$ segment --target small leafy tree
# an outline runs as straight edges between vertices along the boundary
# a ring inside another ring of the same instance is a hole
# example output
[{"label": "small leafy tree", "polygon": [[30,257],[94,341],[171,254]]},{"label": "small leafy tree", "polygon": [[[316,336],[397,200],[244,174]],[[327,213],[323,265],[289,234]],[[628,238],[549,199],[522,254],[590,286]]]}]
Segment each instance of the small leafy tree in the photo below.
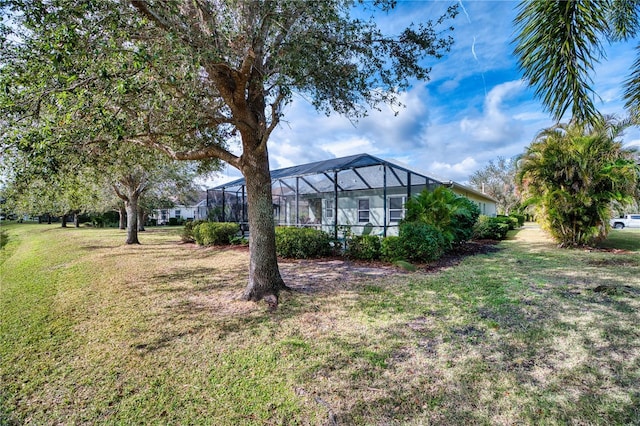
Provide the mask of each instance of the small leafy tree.
[{"label": "small leafy tree", "polygon": [[629,202],[637,191],[640,177],[640,166],[634,161],[633,151],[623,148],[621,143],[617,140],[624,126],[612,120],[602,120],[596,125],[560,124],[541,132],[519,160],[518,182],[526,198],[526,203],[535,205],[538,221],[563,246],[587,245],[605,238],[608,232],[611,202]]},{"label": "small leafy tree", "polygon": [[517,210],[520,204],[520,196],[517,190],[515,175],[516,175],[516,163],[515,159],[507,159],[503,157],[498,157],[496,161],[491,160],[485,167],[475,172],[470,176],[469,181],[472,186],[494,198],[496,201],[497,212],[500,214],[508,215]]}]

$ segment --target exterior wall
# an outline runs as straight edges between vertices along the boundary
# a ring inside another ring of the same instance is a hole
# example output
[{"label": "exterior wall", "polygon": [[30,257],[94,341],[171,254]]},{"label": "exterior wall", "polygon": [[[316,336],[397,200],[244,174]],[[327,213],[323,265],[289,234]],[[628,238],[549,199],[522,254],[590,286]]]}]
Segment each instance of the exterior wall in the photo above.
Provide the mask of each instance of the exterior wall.
[{"label": "exterior wall", "polygon": [[495,217],[497,215],[497,211],[495,202],[472,195],[474,194],[464,195],[469,199],[474,202],[479,206],[481,214],[483,215]]},{"label": "exterior wall", "polygon": [[[384,189],[367,190],[353,191],[338,193],[338,211],[337,222],[339,229],[339,234],[343,233],[345,228],[349,228],[353,234],[360,235],[366,230],[371,229],[370,234],[384,236],[385,211],[384,196]],[[386,225],[387,223],[387,236],[398,235],[398,222],[392,221],[389,210],[390,204],[387,199]],[[406,201],[407,189],[402,187],[396,187],[392,188],[387,188],[387,198],[394,197],[401,197]],[[359,200],[367,200],[369,205],[368,214],[368,220],[359,221]],[[329,233],[334,233],[334,222],[333,217],[327,217],[323,215],[321,229]],[[334,199],[334,195],[330,193],[324,193],[322,200],[322,213],[325,214],[327,202],[330,206]]]},{"label": "exterior wall", "polygon": [[[339,235],[347,226],[355,235],[360,235],[366,228],[371,228],[371,234],[384,236],[384,223],[385,215],[384,206],[383,189],[338,192],[338,219]],[[334,194],[325,192],[322,196],[322,208],[311,209],[310,207],[313,203],[301,204],[299,211],[301,223],[307,226],[313,226],[332,234],[334,230],[334,219],[325,215],[327,203],[331,204],[334,199]],[[407,190],[403,187],[387,188],[387,210],[386,214],[387,236],[398,235],[398,221],[391,221],[390,204],[389,198],[396,197],[402,197],[402,217],[404,217],[404,204],[406,200]],[[471,192],[462,191],[456,188],[454,192],[469,199],[478,205],[482,215],[496,216],[496,205],[494,201],[475,194]],[[361,223],[358,216],[359,209],[358,200],[369,200],[369,220]],[[291,201],[289,210],[291,213],[288,224],[295,224],[295,199]],[[311,220],[305,223],[302,219],[307,217]],[[416,190],[412,195],[418,194]]]},{"label": "exterior wall", "polygon": [[480,209],[480,213],[483,215],[494,217],[497,215],[497,210],[495,201],[481,196],[470,191],[467,191],[461,188],[454,186],[452,189],[454,193],[465,197],[472,201],[478,205]]}]

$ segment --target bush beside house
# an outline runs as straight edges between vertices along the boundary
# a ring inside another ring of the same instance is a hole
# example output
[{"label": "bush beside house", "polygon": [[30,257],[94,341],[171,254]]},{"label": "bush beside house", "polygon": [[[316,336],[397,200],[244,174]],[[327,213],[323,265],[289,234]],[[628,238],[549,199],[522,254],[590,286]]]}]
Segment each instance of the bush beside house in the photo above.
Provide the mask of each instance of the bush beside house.
[{"label": "bush beside house", "polygon": [[349,240],[345,251],[345,255],[353,259],[364,260],[375,260],[380,258],[381,252],[381,243],[382,239],[378,236],[374,235],[354,235]]},{"label": "bush beside house", "polygon": [[231,244],[241,229],[238,224],[229,222],[222,223],[218,222],[210,222],[202,220],[195,221],[187,221],[181,235],[182,242],[195,242],[199,245],[207,246],[212,245],[226,245]]},{"label": "bush beside house", "polygon": [[512,223],[510,220],[506,221],[502,218],[496,217],[480,216],[474,227],[473,234],[473,239],[483,239],[500,240],[505,239]]},{"label": "bush beside house", "polygon": [[289,258],[311,258],[327,256],[331,255],[333,251],[331,237],[326,232],[310,228],[276,227],[276,252],[278,256]]},{"label": "bush beside house", "polygon": [[411,222],[405,222],[400,225],[399,237],[407,257],[401,260],[410,260],[420,262],[437,260],[444,254],[447,243],[443,234],[439,229],[432,225],[427,223],[416,221]]}]

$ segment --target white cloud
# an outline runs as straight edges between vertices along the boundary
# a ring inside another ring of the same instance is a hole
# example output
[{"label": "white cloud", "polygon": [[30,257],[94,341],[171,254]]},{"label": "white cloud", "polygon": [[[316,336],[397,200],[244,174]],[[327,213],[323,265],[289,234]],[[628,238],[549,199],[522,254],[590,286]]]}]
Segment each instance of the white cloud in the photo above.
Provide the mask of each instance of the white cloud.
[{"label": "white cloud", "polygon": [[513,118],[519,121],[544,121],[549,119],[548,114],[540,111],[525,111],[525,112],[513,115]]},{"label": "white cloud", "polygon": [[438,175],[440,175],[452,180],[459,181],[466,181],[468,177],[478,168],[478,162],[473,158],[467,157],[457,163],[434,162],[430,165],[429,170]]},{"label": "white cloud", "polygon": [[370,154],[376,154],[381,151],[376,147],[372,141],[366,138],[355,136],[352,138],[320,145],[320,148],[332,154],[336,157],[342,157],[366,152]]},{"label": "white cloud", "polygon": [[522,81],[519,80],[503,83],[491,89],[487,96],[484,104],[483,113],[481,116],[471,118],[466,117],[461,120],[459,126],[462,133],[467,138],[480,142],[491,144],[504,144],[506,138],[510,138],[516,133],[521,132],[521,127],[518,120],[511,116],[503,110],[503,101],[520,93],[524,88]]}]

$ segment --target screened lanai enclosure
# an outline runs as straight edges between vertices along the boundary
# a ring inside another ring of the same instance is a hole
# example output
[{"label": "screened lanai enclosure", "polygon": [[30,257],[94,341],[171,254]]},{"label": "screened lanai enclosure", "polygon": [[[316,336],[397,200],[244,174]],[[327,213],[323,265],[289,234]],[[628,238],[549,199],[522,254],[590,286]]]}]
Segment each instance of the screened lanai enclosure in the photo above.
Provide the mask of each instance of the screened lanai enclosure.
[{"label": "screened lanai enclosure", "polygon": [[[348,228],[353,234],[397,235],[399,222],[404,216],[404,206],[407,199],[427,188],[431,190],[443,183],[434,179],[401,166],[366,154],[350,156],[306,164],[271,171],[275,226],[311,227],[325,231],[339,239]],[[248,230],[245,179],[240,179],[207,190],[207,202],[210,218],[215,221],[240,223],[243,232]]]}]

